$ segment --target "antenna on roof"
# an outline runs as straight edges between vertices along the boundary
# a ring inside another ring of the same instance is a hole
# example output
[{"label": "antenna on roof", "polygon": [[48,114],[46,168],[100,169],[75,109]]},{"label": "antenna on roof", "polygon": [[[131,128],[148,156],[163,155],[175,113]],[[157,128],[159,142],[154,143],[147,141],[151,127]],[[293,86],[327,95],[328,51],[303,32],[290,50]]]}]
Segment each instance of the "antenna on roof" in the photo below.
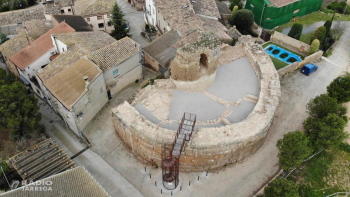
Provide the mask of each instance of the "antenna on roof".
[{"label": "antenna on roof", "polygon": [[26,27],[24,25],[24,29],[27,35],[29,35],[29,32],[28,32]]}]

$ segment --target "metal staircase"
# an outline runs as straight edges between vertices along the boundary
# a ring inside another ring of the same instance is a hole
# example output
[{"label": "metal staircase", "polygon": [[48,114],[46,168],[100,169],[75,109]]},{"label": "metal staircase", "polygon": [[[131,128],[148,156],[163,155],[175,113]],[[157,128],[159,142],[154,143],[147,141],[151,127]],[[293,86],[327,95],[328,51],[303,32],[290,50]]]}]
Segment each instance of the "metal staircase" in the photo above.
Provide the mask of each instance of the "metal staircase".
[{"label": "metal staircase", "polygon": [[180,123],[173,143],[169,146],[164,145],[164,150],[162,154],[162,178],[164,187],[170,190],[174,189],[178,186],[179,180],[179,160],[181,155],[184,151],[185,142],[190,140],[196,121],[196,115],[188,113],[184,113],[184,114]]}]

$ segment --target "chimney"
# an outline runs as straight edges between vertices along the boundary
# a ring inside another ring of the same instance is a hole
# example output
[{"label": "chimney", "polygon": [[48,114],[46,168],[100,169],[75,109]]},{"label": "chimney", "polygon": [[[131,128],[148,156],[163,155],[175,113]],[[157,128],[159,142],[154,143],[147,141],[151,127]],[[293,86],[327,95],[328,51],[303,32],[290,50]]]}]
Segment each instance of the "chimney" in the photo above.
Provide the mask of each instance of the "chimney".
[{"label": "chimney", "polygon": [[85,89],[88,90],[89,82],[88,78],[89,80],[88,76],[85,76],[83,77],[85,81]]}]

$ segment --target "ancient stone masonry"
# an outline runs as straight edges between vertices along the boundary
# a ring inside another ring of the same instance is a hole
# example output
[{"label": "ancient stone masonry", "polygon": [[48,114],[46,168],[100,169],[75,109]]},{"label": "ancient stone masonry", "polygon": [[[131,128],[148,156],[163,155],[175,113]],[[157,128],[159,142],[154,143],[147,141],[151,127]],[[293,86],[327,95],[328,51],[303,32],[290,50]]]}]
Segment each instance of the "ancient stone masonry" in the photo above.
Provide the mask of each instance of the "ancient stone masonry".
[{"label": "ancient stone masonry", "polygon": [[[254,108],[246,118],[239,122],[231,123],[225,117],[227,109],[217,120],[199,121],[190,141],[185,143],[184,152],[180,159],[180,171],[199,171],[213,169],[242,160],[255,152],[263,144],[279,101],[280,91],[279,77],[269,57],[260,45],[254,43],[250,36],[241,36],[234,47],[227,45],[220,46],[210,41],[208,45],[186,46],[178,51],[176,57],[172,63],[172,79],[157,80],[154,85],[146,87],[139,92],[131,104],[126,102],[112,109],[112,119],[117,134],[131,150],[133,154],[141,160],[160,166],[162,149],[163,145],[172,143],[177,129],[169,129],[161,127],[165,123],[178,125],[180,120],[170,120],[157,114],[166,114],[168,109],[156,106],[161,102],[166,104],[171,97],[171,93],[184,87],[184,83],[194,84],[206,77],[214,76],[214,82],[217,67],[243,58],[247,59],[254,71],[259,83],[259,91],[258,96],[245,95],[243,99],[254,104]],[[141,103],[149,110],[159,121],[148,119],[136,109]],[[217,99],[223,106],[236,105],[221,99]],[[153,98],[158,95],[159,101],[151,103]],[[204,94],[208,94],[210,99],[216,98],[204,90]],[[204,70],[200,69],[202,65],[208,65]],[[204,114],[196,114],[198,118]],[[194,91],[189,88],[185,91]],[[216,124],[221,122],[225,124]],[[206,55],[205,59],[202,54]],[[208,125],[203,127],[200,125]]]}]

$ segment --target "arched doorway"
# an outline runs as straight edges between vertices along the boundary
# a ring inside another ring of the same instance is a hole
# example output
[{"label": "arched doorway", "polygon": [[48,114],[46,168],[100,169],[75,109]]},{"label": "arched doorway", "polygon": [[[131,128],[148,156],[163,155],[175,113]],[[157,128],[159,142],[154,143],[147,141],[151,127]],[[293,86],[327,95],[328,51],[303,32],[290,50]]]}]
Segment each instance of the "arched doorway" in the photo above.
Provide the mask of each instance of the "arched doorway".
[{"label": "arched doorway", "polygon": [[200,63],[201,69],[203,66],[206,70],[208,67],[208,59],[206,54],[202,53],[200,56]]}]

